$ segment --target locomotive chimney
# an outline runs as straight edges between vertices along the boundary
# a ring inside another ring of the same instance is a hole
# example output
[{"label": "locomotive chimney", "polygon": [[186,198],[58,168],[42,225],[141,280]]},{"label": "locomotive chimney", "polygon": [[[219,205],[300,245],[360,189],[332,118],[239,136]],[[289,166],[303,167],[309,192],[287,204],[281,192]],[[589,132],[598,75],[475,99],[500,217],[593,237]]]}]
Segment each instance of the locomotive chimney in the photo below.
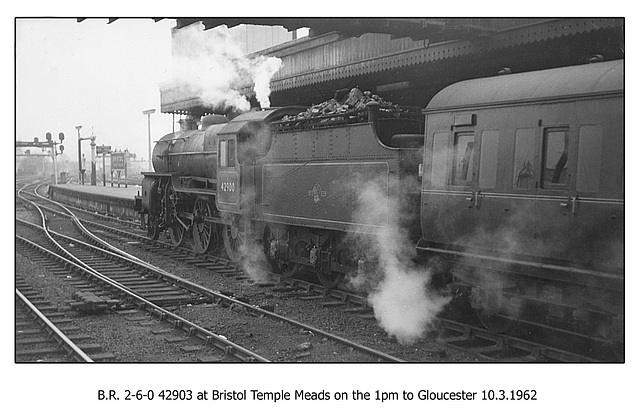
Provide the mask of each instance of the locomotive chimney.
[{"label": "locomotive chimney", "polygon": [[243,112],[236,109],[231,109],[225,114],[228,119],[228,120],[232,120],[236,117],[243,113]]},{"label": "locomotive chimney", "polygon": [[183,131],[197,130],[198,128],[198,121],[189,115],[188,117],[179,120],[180,130]]}]

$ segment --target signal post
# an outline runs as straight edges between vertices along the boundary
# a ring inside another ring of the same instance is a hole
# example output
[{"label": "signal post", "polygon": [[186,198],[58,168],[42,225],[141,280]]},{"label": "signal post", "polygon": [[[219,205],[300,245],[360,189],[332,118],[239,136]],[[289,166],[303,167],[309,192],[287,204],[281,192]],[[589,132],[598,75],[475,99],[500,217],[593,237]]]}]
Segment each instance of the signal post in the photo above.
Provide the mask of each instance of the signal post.
[{"label": "signal post", "polygon": [[[64,133],[60,132],[58,136],[59,142],[55,142],[52,140],[52,136],[50,132],[47,132],[45,136],[47,142],[43,143],[39,142],[38,138],[36,136],[33,142],[29,142],[19,141],[16,142],[16,148],[27,147],[50,148],[51,156],[53,160],[53,176],[54,178],[53,183],[56,184],[58,183],[57,160],[57,155],[64,153],[64,145],[61,145],[65,138]],[[44,162],[43,165],[44,168]]]},{"label": "signal post", "polygon": [[91,181],[91,185],[96,185],[95,160],[95,141],[96,137],[93,135],[89,137],[82,138],[80,132],[82,125],[75,126],[78,132],[78,153],[79,175],[79,180],[84,186],[85,179],[85,175],[86,169],[83,169],[82,162],[81,145],[81,141],[90,140],[91,142],[91,162],[92,166]]},{"label": "signal post", "polygon": [[103,186],[106,187],[106,166],[105,162],[106,156],[107,154],[111,154],[111,146],[105,146],[104,144],[101,146],[96,146],[96,154],[98,155],[102,154],[103,168]]}]

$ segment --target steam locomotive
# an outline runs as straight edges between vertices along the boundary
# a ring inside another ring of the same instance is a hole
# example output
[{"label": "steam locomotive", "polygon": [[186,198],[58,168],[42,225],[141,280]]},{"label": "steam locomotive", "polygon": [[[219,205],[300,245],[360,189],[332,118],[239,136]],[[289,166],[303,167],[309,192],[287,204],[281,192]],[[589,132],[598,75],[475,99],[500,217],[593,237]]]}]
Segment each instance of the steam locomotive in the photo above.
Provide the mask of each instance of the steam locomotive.
[{"label": "steam locomotive", "polygon": [[[382,227],[387,223],[386,214],[361,224],[353,215],[357,204],[357,190],[351,184],[357,179],[378,179],[376,186],[385,196],[399,201],[419,199],[419,189],[401,187],[406,177],[417,177],[420,160],[424,125],[420,109],[381,106],[372,100],[365,110],[301,119],[290,118],[307,109],[296,107],[263,110],[242,114],[229,121],[223,117],[214,115],[203,117],[201,129],[191,129],[168,135],[159,140],[153,151],[154,173],[145,173],[140,207],[146,215],[149,235],[156,238],[162,230],[167,230],[173,243],[180,246],[190,233],[194,250],[203,253],[223,244],[230,259],[237,262],[246,254],[256,251],[255,242],[260,243],[265,257],[274,270],[290,275],[302,266],[311,267],[321,282],[330,287],[363,263],[352,247],[348,236],[359,230]],[[414,204],[412,218],[408,223],[417,241],[419,232],[418,204]]]},{"label": "steam locomotive", "polygon": [[[544,318],[548,323],[580,328],[616,342],[622,341],[624,200],[623,193],[623,61],[613,61],[457,82],[436,94],[424,110],[382,105],[373,100],[362,110],[300,119],[296,117],[307,108],[289,107],[246,112],[230,120],[218,115],[204,116],[200,128],[194,125],[159,139],[153,151],[154,172],[145,173],[139,209],[145,217],[149,236],[156,238],[166,230],[175,246],[188,242],[201,254],[223,246],[231,260],[240,261],[246,248],[256,246],[274,270],[289,276],[302,268],[314,272],[325,286],[332,287],[351,274],[366,271],[372,259],[353,236],[370,236],[389,225],[399,225],[412,242],[416,257],[437,265],[447,287],[464,291],[486,326],[500,330],[513,324],[513,319]],[[371,185],[391,209],[359,217],[363,185]]]}]

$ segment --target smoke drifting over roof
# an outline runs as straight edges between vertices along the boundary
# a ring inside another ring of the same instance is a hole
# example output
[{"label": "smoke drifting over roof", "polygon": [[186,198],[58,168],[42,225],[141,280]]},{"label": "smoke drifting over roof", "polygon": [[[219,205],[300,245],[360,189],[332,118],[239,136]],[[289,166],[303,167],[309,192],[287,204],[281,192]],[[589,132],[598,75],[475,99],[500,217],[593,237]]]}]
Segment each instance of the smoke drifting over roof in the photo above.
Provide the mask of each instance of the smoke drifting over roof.
[{"label": "smoke drifting over roof", "polygon": [[180,56],[174,53],[168,72],[168,78],[159,86],[164,90],[183,90],[190,91],[207,105],[213,107],[230,107],[242,111],[249,111],[250,104],[246,97],[241,94],[240,89],[253,84],[257,100],[263,108],[269,107],[270,79],[281,68],[282,60],[276,57],[247,57],[239,46],[235,44],[226,29],[216,28],[205,32],[198,24],[180,30]]}]

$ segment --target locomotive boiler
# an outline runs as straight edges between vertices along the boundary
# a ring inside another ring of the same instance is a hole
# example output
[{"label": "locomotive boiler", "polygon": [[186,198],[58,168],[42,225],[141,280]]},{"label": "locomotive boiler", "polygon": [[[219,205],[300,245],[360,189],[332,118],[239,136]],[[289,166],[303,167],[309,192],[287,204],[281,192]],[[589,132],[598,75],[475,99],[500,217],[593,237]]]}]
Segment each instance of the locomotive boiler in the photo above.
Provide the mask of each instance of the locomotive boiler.
[{"label": "locomotive boiler", "polygon": [[[185,232],[194,228],[198,228],[193,235],[194,239],[193,246],[200,254],[208,251],[216,234],[216,228],[203,220],[213,214],[213,206],[209,201],[215,197],[217,169],[217,149],[216,134],[229,119],[219,115],[213,115],[203,118],[200,130],[195,120],[186,120],[181,123],[181,131],[165,135],[156,144],[152,153],[152,162],[155,172],[144,173],[142,185],[142,195],[137,206],[141,212],[146,215],[146,224],[148,235],[156,240],[162,231],[168,231],[172,242],[176,245],[181,245],[185,238]],[[194,190],[199,192],[185,195],[180,193]]]}]

